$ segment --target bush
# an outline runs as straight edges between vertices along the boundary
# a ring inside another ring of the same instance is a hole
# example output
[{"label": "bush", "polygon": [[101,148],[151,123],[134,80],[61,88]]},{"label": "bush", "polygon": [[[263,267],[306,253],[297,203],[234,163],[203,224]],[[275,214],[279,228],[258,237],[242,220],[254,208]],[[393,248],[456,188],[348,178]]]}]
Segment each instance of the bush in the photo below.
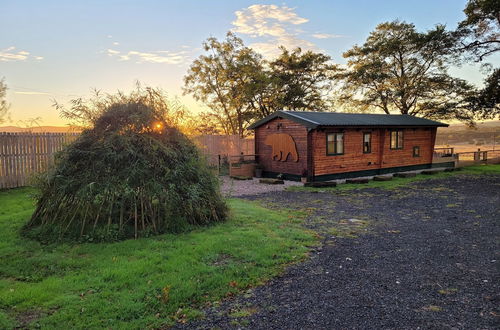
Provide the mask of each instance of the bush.
[{"label": "bush", "polygon": [[57,155],[55,167],[43,176],[39,182],[40,192],[36,210],[24,229],[25,235],[44,241],[67,239],[82,241],[112,241],[167,232],[177,232],[185,230],[194,225],[204,225],[225,220],[227,210],[226,206],[220,195],[218,178],[212,174],[193,143],[175,128],[169,125],[164,111],[156,109],[141,101],[135,102],[109,104],[92,123],[91,127],[83,131],[79,138]]}]

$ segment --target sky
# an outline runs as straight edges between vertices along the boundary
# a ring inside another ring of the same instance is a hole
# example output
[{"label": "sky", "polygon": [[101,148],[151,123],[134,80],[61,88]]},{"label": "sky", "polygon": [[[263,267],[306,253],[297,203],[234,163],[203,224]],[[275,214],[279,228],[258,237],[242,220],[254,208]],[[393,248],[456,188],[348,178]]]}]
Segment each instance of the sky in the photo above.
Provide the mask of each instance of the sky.
[{"label": "sky", "polygon": [[[463,9],[467,0],[420,0],[416,1],[388,0],[306,0],[280,2],[276,1],[202,0],[134,0],[38,1],[0,0],[0,76],[8,86],[7,100],[11,105],[11,124],[19,125],[33,118],[41,117],[40,125],[62,125],[66,123],[52,106],[54,99],[63,104],[76,97],[89,97],[93,88],[107,92],[130,91],[138,80],[144,85],[163,88],[172,97],[177,97],[194,113],[205,108],[190,96],[182,94],[183,78],[193,60],[202,53],[201,43],[209,37],[223,39],[227,31],[233,31],[247,44],[271,59],[276,54],[278,45],[321,51],[331,56],[335,63],[344,63],[342,53],[354,45],[363,43],[369,34],[379,23],[396,19],[414,23],[419,31],[427,30],[440,23],[453,30],[464,17]],[[477,65],[466,65],[449,71],[454,75],[468,80],[480,86],[484,76]],[[496,66],[500,66],[500,55],[487,59]]]}]

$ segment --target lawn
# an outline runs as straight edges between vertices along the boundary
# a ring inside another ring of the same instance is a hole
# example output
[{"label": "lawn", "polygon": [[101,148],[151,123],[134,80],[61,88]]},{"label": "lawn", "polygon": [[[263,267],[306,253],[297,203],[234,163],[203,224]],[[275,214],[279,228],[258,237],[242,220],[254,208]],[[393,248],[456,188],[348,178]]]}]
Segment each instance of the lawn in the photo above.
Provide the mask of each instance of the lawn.
[{"label": "lawn", "polygon": [[308,192],[321,190],[322,191],[342,191],[369,188],[391,189],[407,185],[413,182],[431,179],[444,178],[455,175],[477,175],[500,174],[500,165],[474,165],[476,166],[463,167],[460,171],[448,172],[441,172],[431,175],[427,175],[419,174],[415,177],[409,178],[401,178],[393,177],[393,179],[389,181],[370,181],[366,184],[340,184],[335,187],[325,187],[319,188],[299,186],[292,186],[287,188],[287,190]]},{"label": "lawn", "polygon": [[286,265],[304,259],[310,246],[315,244],[314,237],[300,226],[303,214],[265,209],[255,203],[234,199],[228,201],[231,209],[230,219],[225,223],[203,228],[187,233],[176,235],[167,234],[155,237],[104,244],[91,243],[74,245],[64,244],[45,245],[25,239],[19,235],[20,228],[29,218],[33,210],[32,189],[22,188],[0,192],[0,328],[24,327],[65,328],[155,328],[203,316],[200,308],[215,304],[223,298],[251,288],[280,273]]}]

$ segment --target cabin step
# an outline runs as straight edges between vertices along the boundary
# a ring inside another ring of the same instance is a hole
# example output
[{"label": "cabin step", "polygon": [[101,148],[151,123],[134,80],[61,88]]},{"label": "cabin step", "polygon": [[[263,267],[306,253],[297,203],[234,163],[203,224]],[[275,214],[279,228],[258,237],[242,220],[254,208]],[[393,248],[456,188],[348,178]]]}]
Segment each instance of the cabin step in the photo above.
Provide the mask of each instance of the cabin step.
[{"label": "cabin step", "polygon": [[337,183],[335,182],[307,182],[303,184],[305,185],[303,186],[307,187],[322,188],[329,187],[336,187]]},{"label": "cabin step", "polygon": [[363,178],[360,178],[356,179],[347,179],[345,183],[350,184],[365,184],[369,182],[369,179]]},{"label": "cabin step", "polygon": [[259,182],[265,184],[284,184],[284,181],[280,179],[264,178],[263,179],[259,179]]},{"label": "cabin step", "polygon": [[444,171],[442,170],[425,170],[421,172],[421,174],[426,175],[433,175]]},{"label": "cabin step", "polygon": [[246,176],[230,176],[231,179],[238,180],[252,180],[252,177]]},{"label": "cabin step", "polygon": [[396,173],[392,176],[396,177],[405,178],[416,177],[416,173],[410,172],[407,173],[405,172],[401,173]]},{"label": "cabin step", "polygon": [[374,179],[372,180],[377,181],[388,181],[392,180],[392,176],[376,176],[372,178]]}]

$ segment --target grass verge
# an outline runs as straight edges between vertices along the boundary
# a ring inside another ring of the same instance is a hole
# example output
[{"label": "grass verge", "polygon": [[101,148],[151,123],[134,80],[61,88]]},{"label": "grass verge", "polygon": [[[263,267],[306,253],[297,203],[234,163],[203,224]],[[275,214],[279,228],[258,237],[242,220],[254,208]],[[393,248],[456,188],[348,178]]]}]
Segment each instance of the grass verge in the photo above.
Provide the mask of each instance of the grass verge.
[{"label": "grass verge", "polygon": [[425,175],[419,174],[415,177],[411,178],[398,178],[394,177],[391,181],[375,181],[371,180],[368,184],[340,184],[335,187],[318,188],[299,186],[291,186],[286,189],[290,191],[300,191],[304,192],[319,191],[337,191],[356,190],[370,188],[392,189],[406,185],[407,185],[413,182],[432,179],[443,178],[456,175],[486,175],[490,174],[495,175],[500,175],[500,165],[474,165],[476,166],[464,167],[461,171],[449,172],[442,172],[432,175]]},{"label": "grass verge", "polygon": [[24,327],[61,328],[156,328],[202,316],[199,309],[242,290],[262,283],[281,272],[287,264],[303,259],[308,251],[307,246],[315,244],[314,237],[300,226],[302,215],[288,211],[269,210],[251,202],[234,199],[228,201],[232,215],[226,223],[198,229],[188,233],[176,235],[167,234],[155,237],[108,244],[45,245],[19,237],[19,230],[33,212],[33,201],[28,197],[34,190],[23,188],[0,192],[0,328]]}]

